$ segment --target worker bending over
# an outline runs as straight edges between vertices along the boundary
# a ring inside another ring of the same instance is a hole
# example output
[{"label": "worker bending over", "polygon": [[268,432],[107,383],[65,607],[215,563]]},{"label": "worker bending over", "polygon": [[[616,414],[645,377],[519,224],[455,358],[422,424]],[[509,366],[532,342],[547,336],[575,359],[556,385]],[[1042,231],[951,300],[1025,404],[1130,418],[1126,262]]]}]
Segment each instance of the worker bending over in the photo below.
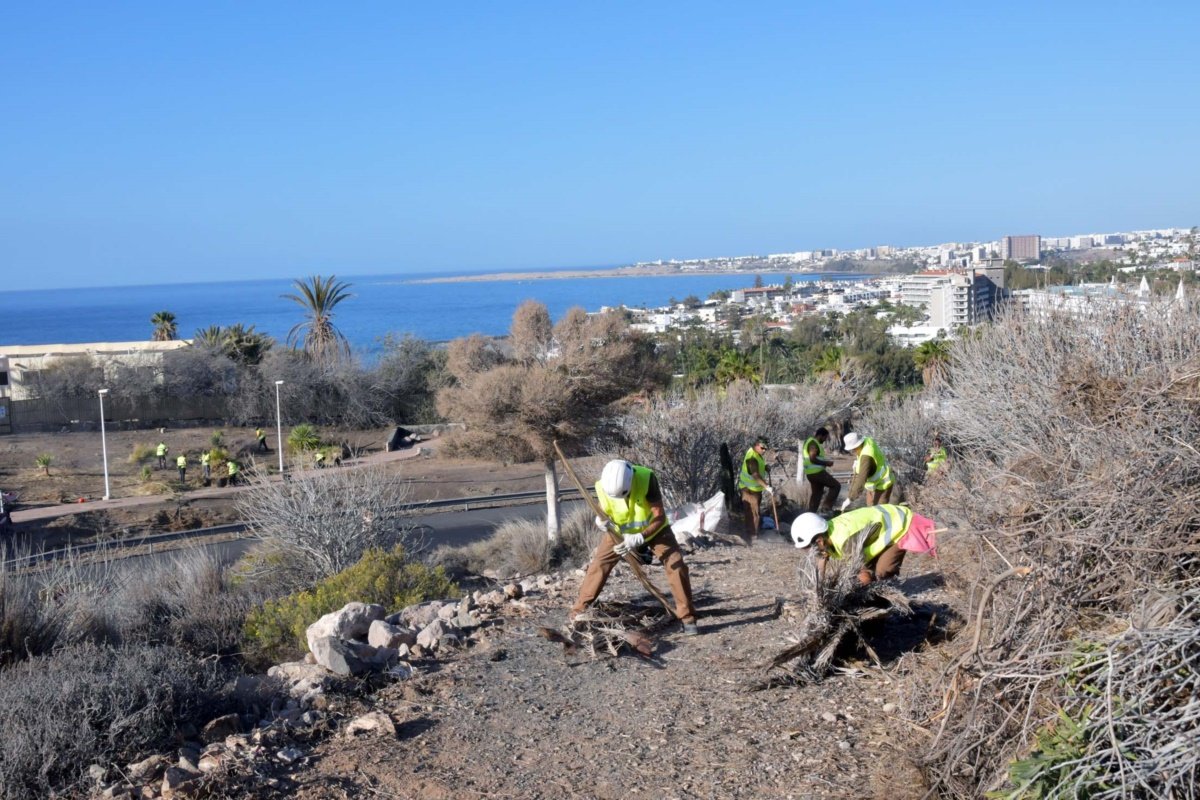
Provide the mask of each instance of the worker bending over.
[{"label": "worker bending over", "polygon": [[841,490],[841,485],[826,468],[833,466],[833,461],[827,458],[824,448],[825,443],[829,440],[829,432],[825,427],[821,427],[801,445],[801,461],[803,474],[809,485],[810,495],[808,506],[808,512],[817,512],[823,508],[825,512],[829,513]]},{"label": "worker bending over", "polygon": [[759,436],[744,456],[739,481],[740,496],[746,506],[743,512],[746,542],[751,544],[759,532],[761,521],[760,502],[764,496],[769,499],[775,492],[769,484],[769,470],[762,455],[769,449],[765,436]]},{"label": "worker bending over", "polygon": [[[662,564],[676,605],[675,613],[683,624],[683,631],[687,636],[698,633],[688,570],[666,516],[660,486],[652,470],[623,460],[611,460],[604,468],[595,488],[600,507],[605,516],[595,518],[595,525],[605,532],[586,571],[577,600],[570,612],[571,619],[585,610],[600,594],[613,568],[626,553],[634,553],[645,544]],[[620,543],[615,542],[609,529],[615,529],[621,536]]]},{"label": "worker bending over", "polygon": [[939,436],[935,436],[933,440],[931,448],[925,459],[927,472],[927,476],[938,470],[948,459],[947,451],[943,445],[942,440]]},{"label": "worker bending over", "polygon": [[[819,570],[823,580],[828,560],[845,558],[847,542],[861,532],[866,532],[861,542],[864,565],[858,576],[859,583],[864,586],[875,580],[882,580],[899,574],[906,550],[937,553],[933,521],[916,514],[904,505],[883,504],[860,508],[837,516],[827,521],[819,515],[811,512],[800,515],[792,522],[791,535],[796,548],[807,548],[815,542],[820,555]],[[900,546],[901,540],[911,534],[912,538]]]},{"label": "worker bending over", "polygon": [[866,438],[855,432],[850,432],[845,439],[845,446],[855,457],[852,482],[846,499],[840,508],[844,511],[850,503],[866,490],[866,506],[890,502],[894,479],[881,449],[871,437]]}]

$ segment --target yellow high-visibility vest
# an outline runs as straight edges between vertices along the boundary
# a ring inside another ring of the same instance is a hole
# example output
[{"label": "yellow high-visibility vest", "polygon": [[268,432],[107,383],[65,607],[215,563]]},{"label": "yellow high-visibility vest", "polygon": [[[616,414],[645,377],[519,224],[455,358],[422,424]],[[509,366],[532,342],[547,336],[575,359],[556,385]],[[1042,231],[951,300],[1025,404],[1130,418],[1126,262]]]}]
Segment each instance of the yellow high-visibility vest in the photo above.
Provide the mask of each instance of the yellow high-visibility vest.
[{"label": "yellow high-visibility vest", "polygon": [[[616,524],[621,535],[645,533],[647,525],[652,515],[652,509],[646,498],[653,473],[649,468],[635,465],[632,483],[629,495],[623,499],[615,499],[608,496],[604,491],[599,480],[594,484],[601,510]],[[662,528],[645,537],[647,542],[660,532]]]},{"label": "yellow high-visibility vest", "polygon": [[858,457],[855,462],[854,471],[856,475],[861,471],[864,458],[871,458],[875,466],[875,472],[869,476],[864,484],[865,488],[874,491],[884,491],[893,485],[892,474],[881,450],[873,439],[868,436],[864,441]]},{"label": "yellow high-visibility vest", "polygon": [[863,559],[868,562],[876,558],[890,546],[898,542],[907,531],[912,519],[911,509],[891,503],[860,508],[836,516],[828,522],[827,540],[829,556],[839,559],[845,556],[844,546],[848,540],[868,526],[878,523],[881,529],[869,538],[863,545]]},{"label": "yellow high-visibility vest", "polygon": [[755,479],[749,470],[749,464],[752,460],[757,463],[759,474],[765,479],[769,477],[769,470],[766,466],[765,461],[760,454],[756,452],[752,445],[744,457],[739,482],[739,489],[747,489],[753,492],[761,493],[765,487],[762,483]]},{"label": "yellow high-visibility vest", "polygon": [[801,453],[804,475],[814,474],[825,471],[826,467],[822,465],[811,462],[808,454],[810,445],[816,444],[818,449],[818,457],[825,460],[825,452],[819,440],[814,437],[809,437],[802,445]]}]

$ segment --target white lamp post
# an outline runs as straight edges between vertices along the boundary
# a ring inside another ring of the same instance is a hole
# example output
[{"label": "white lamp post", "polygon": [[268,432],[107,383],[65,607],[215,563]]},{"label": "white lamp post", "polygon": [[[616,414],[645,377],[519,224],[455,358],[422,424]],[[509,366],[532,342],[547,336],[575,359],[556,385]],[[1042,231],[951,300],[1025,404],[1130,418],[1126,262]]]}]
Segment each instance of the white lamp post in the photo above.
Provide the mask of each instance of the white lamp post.
[{"label": "white lamp post", "polygon": [[282,475],[284,471],[283,450],[280,405],[280,386],[285,382],[282,380],[275,380],[276,400],[277,424],[277,440],[279,464],[279,470]]},{"label": "white lamp post", "polygon": [[104,408],[103,398],[109,391],[107,388],[98,390],[100,409],[100,424],[102,436],[102,447],[105,487],[105,491],[103,499],[106,501],[110,499],[110,490],[109,475],[107,463],[106,433],[105,429]]}]

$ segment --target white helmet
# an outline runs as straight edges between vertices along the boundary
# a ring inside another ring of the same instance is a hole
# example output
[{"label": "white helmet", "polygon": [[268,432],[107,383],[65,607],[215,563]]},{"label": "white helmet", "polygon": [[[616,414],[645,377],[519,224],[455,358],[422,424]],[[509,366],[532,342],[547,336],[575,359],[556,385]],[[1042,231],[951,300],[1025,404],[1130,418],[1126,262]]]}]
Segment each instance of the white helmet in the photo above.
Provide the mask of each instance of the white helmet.
[{"label": "white helmet", "polygon": [[848,451],[856,449],[864,443],[865,439],[859,433],[851,431],[844,436],[843,443],[844,449]]},{"label": "white helmet", "polygon": [[817,535],[824,533],[828,530],[828,522],[818,514],[809,512],[801,515],[794,520],[791,525],[791,536],[796,548],[805,548],[809,546]]},{"label": "white helmet", "polygon": [[614,499],[621,499],[627,496],[631,489],[634,471],[634,467],[630,462],[620,459],[609,461],[603,469],[600,481],[601,487],[605,494]]}]

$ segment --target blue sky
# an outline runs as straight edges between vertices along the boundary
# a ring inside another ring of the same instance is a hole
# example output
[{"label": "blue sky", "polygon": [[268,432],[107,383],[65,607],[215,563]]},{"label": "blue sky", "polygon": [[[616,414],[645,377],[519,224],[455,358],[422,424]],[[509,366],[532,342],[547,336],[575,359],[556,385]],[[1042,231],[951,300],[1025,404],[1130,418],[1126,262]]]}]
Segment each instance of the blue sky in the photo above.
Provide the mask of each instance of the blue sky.
[{"label": "blue sky", "polygon": [[1200,60],[1194,47],[1200,4],[890,3],[271,3],[9,3],[0,6],[0,268],[8,289],[346,274],[538,268],[881,244],[920,244],[1030,232],[1049,234],[1200,224]]}]

